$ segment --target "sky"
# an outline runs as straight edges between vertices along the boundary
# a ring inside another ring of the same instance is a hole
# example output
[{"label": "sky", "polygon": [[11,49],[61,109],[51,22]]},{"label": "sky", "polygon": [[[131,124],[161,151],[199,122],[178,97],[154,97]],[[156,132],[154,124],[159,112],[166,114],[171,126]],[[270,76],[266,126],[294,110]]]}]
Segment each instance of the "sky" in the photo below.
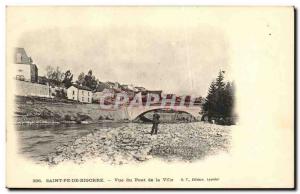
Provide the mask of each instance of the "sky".
[{"label": "sky", "polygon": [[210,83],[217,75],[219,70],[228,70],[229,60],[228,48],[230,46],[223,32],[220,28],[205,23],[205,18],[197,12],[191,14],[177,8],[169,11],[156,9],[148,9],[132,11],[132,9],[123,8],[115,9],[89,9],[85,11],[73,10],[48,10],[38,14],[39,18],[34,17],[34,13],[27,9],[24,17],[20,18],[27,26],[19,35],[16,47],[23,47],[38,67],[40,76],[45,75],[47,65],[60,67],[63,71],[70,70],[74,75],[75,81],[81,72],[87,73],[91,69],[96,77],[101,81],[115,81],[125,84],[131,84],[144,87],[151,90],[162,90],[166,93],[187,94],[205,96]]}]

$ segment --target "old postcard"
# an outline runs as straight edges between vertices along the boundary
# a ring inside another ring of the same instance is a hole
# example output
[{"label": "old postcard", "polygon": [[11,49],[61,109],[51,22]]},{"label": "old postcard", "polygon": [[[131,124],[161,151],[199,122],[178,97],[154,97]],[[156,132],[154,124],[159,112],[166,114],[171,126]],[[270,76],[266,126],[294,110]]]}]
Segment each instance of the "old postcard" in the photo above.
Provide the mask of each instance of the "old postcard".
[{"label": "old postcard", "polygon": [[7,85],[6,140],[6,183],[8,188],[199,188],[294,188],[294,139],[294,7],[288,7],[154,7],[112,7],[90,6],[81,7],[43,6],[8,6],[6,10],[7,37],[6,48],[7,57],[6,76]]}]

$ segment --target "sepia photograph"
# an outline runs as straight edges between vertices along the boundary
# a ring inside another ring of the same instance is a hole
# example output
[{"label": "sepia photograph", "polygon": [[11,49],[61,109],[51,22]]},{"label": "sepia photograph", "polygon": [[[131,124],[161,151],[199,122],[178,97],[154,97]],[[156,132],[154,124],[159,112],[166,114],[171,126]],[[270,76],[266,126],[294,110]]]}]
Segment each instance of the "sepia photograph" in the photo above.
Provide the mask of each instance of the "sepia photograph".
[{"label": "sepia photograph", "polygon": [[294,7],[202,7],[196,6],[154,7],[48,6],[8,6],[6,10],[7,42],[6,47],[7,133],[7,188],[294,188],[294,103]]}]

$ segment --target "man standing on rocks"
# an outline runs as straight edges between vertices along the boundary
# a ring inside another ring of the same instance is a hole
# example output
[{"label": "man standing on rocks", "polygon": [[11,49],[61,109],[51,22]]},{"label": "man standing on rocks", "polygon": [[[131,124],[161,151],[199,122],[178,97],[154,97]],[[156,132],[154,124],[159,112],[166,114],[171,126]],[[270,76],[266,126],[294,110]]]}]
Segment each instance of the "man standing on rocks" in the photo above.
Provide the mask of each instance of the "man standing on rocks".
[{"label": "man standing on rocks", "polygon": [[158,126],[160,117],[158,113],[157,114],[157,110],[156,109],[153,115],[153,118],[152,122],[153,124],[151,134],[152,136],[153,134],[157,135],[158,130]]}]

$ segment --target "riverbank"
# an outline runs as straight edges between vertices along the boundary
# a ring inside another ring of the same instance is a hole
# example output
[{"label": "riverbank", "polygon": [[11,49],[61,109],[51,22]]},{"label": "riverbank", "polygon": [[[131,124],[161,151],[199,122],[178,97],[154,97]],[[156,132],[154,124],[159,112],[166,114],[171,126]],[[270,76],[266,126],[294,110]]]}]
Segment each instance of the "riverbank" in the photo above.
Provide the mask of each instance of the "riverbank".
[{"label": "riverbank", "polygon": [[16,96],[16,100],[15,121],[16,124],[54,124],[87,123],[91,123],[114,122],[124,122],[128,121],[128,114],[126,109],[111,110],[101,110],[98,104],[85,104],[68,100],[60,99],[54,99],[35,97]]},{"label": "riverbank", "polygon": [[152,126],[147,124],[130,123],[126,126],[114,128],[115,129],[106,128],[100,130],[96,128],[90,133],[82,137],[78,136],[72,142],[63,144],[56,147],[56,151],[48,155],[48,164],[53,165],[66,161],[72,161],[80,164],[91,159],[100,159],[106,163],[117,165],[132,163],[137,163],[149,160],[153,158],[159,158],[168,161],[180,160],[181,161],[195,161],[220,152],[228,152],[230,148],[231,131],[229,126],[224,126],[209,124],[201,122],[196,122],[192,123],[170,124],[160,124],[158,135],[151,136],[150,132]]}]

